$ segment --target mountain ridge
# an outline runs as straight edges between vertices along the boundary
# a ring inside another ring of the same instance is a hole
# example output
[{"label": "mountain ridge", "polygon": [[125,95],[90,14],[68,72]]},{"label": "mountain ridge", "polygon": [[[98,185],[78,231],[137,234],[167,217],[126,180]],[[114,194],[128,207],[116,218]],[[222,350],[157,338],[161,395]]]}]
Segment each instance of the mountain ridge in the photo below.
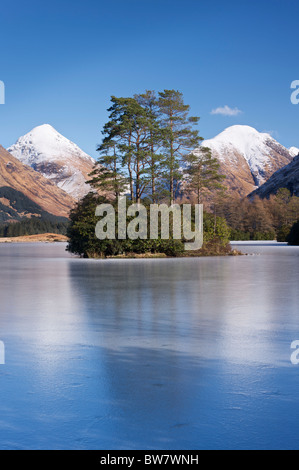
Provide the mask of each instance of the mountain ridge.
[{"label": "mountain ridge", "polygon": [[299,196],[299,153],[290,163],[281,169],[276,172],[259,188],[250,194],[249,197],[259,196],[261,198],[268,198],[272,195],[276,194],[278,190],[284,188],[289,189],[292,195]]}]

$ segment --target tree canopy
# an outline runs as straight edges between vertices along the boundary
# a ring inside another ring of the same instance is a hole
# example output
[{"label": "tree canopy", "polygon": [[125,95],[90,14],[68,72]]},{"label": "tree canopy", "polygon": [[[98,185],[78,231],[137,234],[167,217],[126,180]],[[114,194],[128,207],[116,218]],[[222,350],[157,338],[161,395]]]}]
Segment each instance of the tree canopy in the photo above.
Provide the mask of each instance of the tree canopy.
[{"label": "tree canopy", "polygon": [[[142,94],[136,94],[132,97],[111,97],[111,106],[108,110],[109,118],[102,131],[103,139],[98,148],[100,155],[97,165],[92,173],[90,182],[95,188],[104,192],[109,192],[115,197],[126,192],[130,194],[131,201],[139,203],[145,196],[156,202],[166,199],[172,204],[178,196],[182,185],[186,186],[186,181],[184,175],[184,169],[188,166],[192,174],[190,185],[190,191],[199,189],[193,188],[195,179],[195,172],[201,173],[201,187],[205,184],[210,188],[223,178],[218,173],[219,167],[214,159],[206,155],[205,162],[199,159],[195,161],[193,151],[198,147],[203,139],[196,128],[200,117],[190,116],[190,106],[185,104],[182,93],[175,90],[165,90],[157,94],[153,91],[149,90]],[[193,162],[190,166],[190,155],[193,155]]]}]

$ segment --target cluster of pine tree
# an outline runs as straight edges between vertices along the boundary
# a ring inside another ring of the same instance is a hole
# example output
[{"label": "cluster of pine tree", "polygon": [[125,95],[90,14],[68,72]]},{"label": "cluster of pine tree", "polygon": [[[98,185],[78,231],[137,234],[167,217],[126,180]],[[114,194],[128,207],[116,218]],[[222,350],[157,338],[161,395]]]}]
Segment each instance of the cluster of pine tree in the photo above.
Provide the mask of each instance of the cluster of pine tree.
[{"label": "cluster of pine tree", "polygon": [[[175,202],[204,203],[208,201],[204,224],[204,249],[209,246],[208,254],[219,253],[218,246],[226,246],[228,240],[274,240],[285,241],[289,235],[293,225],[299,218],[299,198],[294,196],[286,189],[280,190],[277,195],[265,200],[234,197],[228,195],[222,183],[225,177],[219,173],[220,166],[217,159],[213,158],[210,150],[200,145],[202,140],[196,128],[200,117],[190,116],[190,107],[184,103],[182,92],[173,90],[165,90],[156,94],[153,90],[127,98],[118,98],[112,95],[108,122],[104,125],[102,142],[98,148],[100,156],[89,182],[99,194],[104,194],[110,202],[126,192],[130,204],[136,202],[145,204],[166,202],[171,205]],[[143,253],[147,251],[176,255],[182,253],[182,244],[169,241],[146,242],[139,240],[133,242],[123,241],[100,241],[95,238],[94,228],[97,222],[95,215],[95,206],[101,202],[101,197],[92,192],[84,198],[71,213],[71,223],[68,233],[70,240],[69,251],[86,256],[104,256],[132,252]],[[102,196],[102,202],[108,201]]]},{"label": "cluster of pine tree", "polygon": [[65,221],[61,221],[58,217],[56,222],[54,217],[53,220],[32,217],[32,218],[25,219],[19,222],[0,225],[0,237],[14,237],[32,235],[40,234],[45,233],[52,233],[66,235],[69,223],[66,218]]},{"label": "cluster of pine tree", "polygon": [[[166,203],[170,205],[178,201],[180,195],[193,195],[199,204],[205,191],[223,189],[221,183],[224,178],[219,172],[220,165],[207,148],[198,148],[202,140],[196,127],[200,118],[189,115],[191,106],[185,104],[182,93],[174,90],[165,90],[156,94],[153,90],[127,98],[119,98],[112,96],[108,122],[104,125],[102,142],[98,149],[100,157],[88,183],[101,194],[114,201],[122,194],[128,194],[128,204],[141,203],[146,206],[152,203]],[[160,237],[156,240],[98,240],[95,235],[95,227],[98,220],[95,216],[96,205],[107,202],[105,198],[95,193],[91,193],[81,200],[70,214],[71,222],[68,232],[70,252],[90,257],[135,253],[162,253],[173,256],[182,255],[184,248],[184,240],[165,240]],[[224,219],[205,213],[204,222],[204,239],[206,252],[213,254],[228,250],[229,229]]]},{"label": "cluster of pine tree", "polygon": [[200,143],[203,139],[196,128],[200,117],[190,116],[190,106],[185,104],[182,93],[174,90],[165,90],[156,94],[153,90],[127,98],[111,97],[112,106],[108,109],[109,115],[109,120],[104,126],[102,143],[99,147],[100,158],[89,182],[96,189],[116,197],[125,192],[129,192],[131,201],[139,203],[146,196],[153,202],[167,201],[172,205],[182,188],[185,193],[195,193],[200,204],[202,192],[208,189],[222,188],[221,182],[224,178],[219,172],[219,164],[217,159],[213,158],[209,149],[204,148],[198,149]]}]

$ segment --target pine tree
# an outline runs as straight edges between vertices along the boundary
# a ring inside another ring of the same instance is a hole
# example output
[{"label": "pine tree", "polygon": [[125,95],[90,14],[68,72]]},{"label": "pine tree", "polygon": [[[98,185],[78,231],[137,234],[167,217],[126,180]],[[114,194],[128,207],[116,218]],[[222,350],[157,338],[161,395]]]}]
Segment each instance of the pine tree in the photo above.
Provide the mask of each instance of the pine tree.
[{"label": "pine tree", "polygon": [[[118,186],[119,182],[124,183],[124,174],[119,172],[126,169],[130,191],[131,200],[139,203],[149,184],[148,165],[148,158],[150,147],[150,137],[149,116],[147,110],[140,105],[136,99],[132,98],[119,98],[112,96],[112,106],[108,109],[110,121],[104,127],[103,133],[104,137],[102,145],[99,147],[99,151],[105,153],[108,149],[113,152],[104,156],[104,160],[113,167],[112,172],[114,181],[114,185]],[[103,190],[110,176],[102,169],[97,168],[94,172],[94,179],[92,184],[99,184]],[[118,172],[121,176],[119,181],[116,175]],[[98,164],[105,163],[102,158]]]},{"label": "pine tree", "polygon": [[144,94],[135,95],[134,97],[139,104],[146,110],[148,122],[147,123],[149,136],[148,137],[148,154],[147,158],[149,178],[150,183],[147,191],[147,195],[150,196],[153,202],[158,202],[163,196],[163,187],[161,184],[161,178],[163,174],[163,152],[162,154],[164,139],[164,131],[161,127],[159,122],[160,112],[155,91],[147,90]]},{"label": "pine tree", "polygon": [[107,196],[111,194],[115,199],[124,192],[129,180],[125,175],[121,166],[119,157],[117,154],[117,146],[115,141],[111,140],[104,141],[97,149],[101,155],[92,173],[89,175],[92,179],[86,182],[92,185],[92,187],[107,195]]},{"label": "pine tree", "polygon": [[190,193],[196,193],[197,202],[199,205],[202,201],[203,193],[214,190],[224,190],[225,188],[221,183],[225,178],[225,176],[220,174],[219,171],[220,165],[218,160],[212,157],[210,149],[202,146],[197,152],[186,156],[185,159],[187,166],[185,170],[186,178],[186,190]]},{"label": "pine tree", "polygon": [[174,201],[178,184],[182,177],[180,169],[184,163],[184,159],[197,147],[202,139],[198,134],[198,130],[194,130],[194,126],[198,124],[199,117],[188,117],[190,106],[184,104],[183,96],[181,92],[173,90],[165,90],[159,94],[158,104],[161,116],[161,125],[164,130],[164,145],[166,153],[164,163],[164,178],[168,187],[168,193],[171,205]]}]

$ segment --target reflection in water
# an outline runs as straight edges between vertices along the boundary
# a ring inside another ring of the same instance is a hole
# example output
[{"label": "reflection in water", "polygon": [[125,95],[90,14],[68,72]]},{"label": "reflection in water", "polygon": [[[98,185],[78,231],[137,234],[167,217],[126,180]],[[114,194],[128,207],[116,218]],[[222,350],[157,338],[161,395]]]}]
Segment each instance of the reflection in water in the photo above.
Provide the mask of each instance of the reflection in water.
[{"label": "reflection in water", "polygon": [[299,372],[290,362],[290,343],[299,338],[298,299],[299,250],[286,247],[254,247],[255,256],[195,259],[91,261],[73,258],[64,252],[64,245],[0,245],[1,279],[0,339],[6,342],[7,364],[0,368],[0,448],[45,448],[122,449],[129,448],[168,449],[296,447],[296,418],[299,406],[295,396],[299,383]]}]

